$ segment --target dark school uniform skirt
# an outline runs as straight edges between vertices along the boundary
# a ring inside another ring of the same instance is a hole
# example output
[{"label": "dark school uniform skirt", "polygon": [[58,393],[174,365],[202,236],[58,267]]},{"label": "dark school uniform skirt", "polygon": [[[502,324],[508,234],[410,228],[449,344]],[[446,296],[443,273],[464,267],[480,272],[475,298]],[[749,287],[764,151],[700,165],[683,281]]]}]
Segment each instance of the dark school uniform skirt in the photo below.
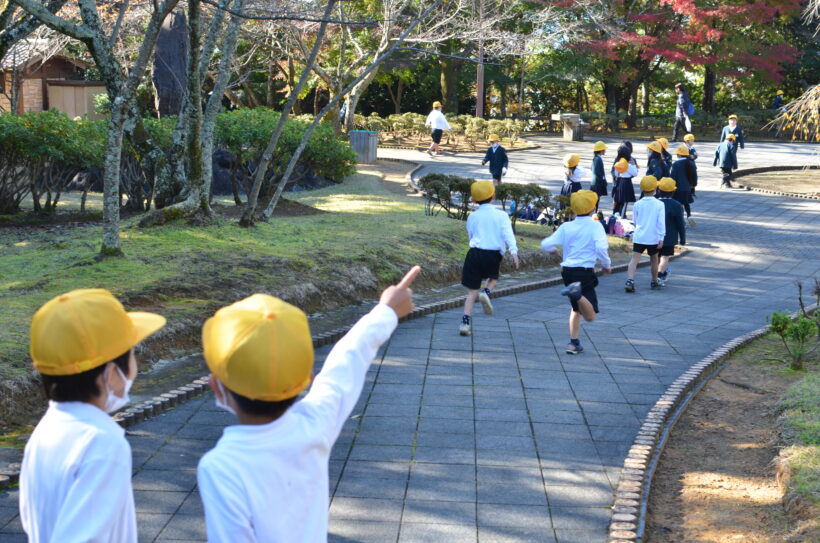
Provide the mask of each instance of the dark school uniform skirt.
[{"label": "dark school uniform skirt", "polygon": [[564,182],[562,186],[560,194],[565,196],[581,190],[581,182]]},{"label": "dark school uniform skirt", "polygon": [[503,256],[499,250],[487,250],[476,248],[470,248],[466,256],[463,268],[462,277],[462,285],[469,289],[475,290],[480,288],[483,279],[498,279],[499,275],[500,266]]},{"label": "dark school uniform skirt", "polygon": [[684,205],[694,203],[694,199],[692,195],[691,190],[685,190],[677,189],[673,195],[673,199]]},{"label": "dark school uniform skirt", "polygon": [[591,190],[600,196],[605,196],[608,194],[607,187],[607,182],[605,178],[601,179],[597,179],[591,186]]},{"label": "dark school uniform skirt", "polygon": [[[599,313],[597,296],[594,288],[598,285],[598,279],[593,268],[573,267],[562,267],[561,273],[564,284],[569,285],[575,282],[580,282],[582,294],[592,305],[596,313]],[[579,311],[578,305],[577,301],[570,299],[571,304],[574,311]]]},{"label": "dark school uniform skirt", "polygon": [[632,181],[633,177],[620,177],[613,191],[612,197],[615,202],[624,203],[634,202],[636,201],[634,189]]}]

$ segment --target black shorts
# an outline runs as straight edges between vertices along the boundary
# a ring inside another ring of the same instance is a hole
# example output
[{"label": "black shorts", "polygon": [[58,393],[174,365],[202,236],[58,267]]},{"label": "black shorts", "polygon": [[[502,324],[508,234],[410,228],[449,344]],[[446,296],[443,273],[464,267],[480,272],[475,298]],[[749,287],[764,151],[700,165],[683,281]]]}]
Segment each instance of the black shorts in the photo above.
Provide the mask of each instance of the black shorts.
[{"label": "black shorts", "polygon": [[652,245],[648,245],[636,243],[633,243],[633,253],[643,254],[644,251],[646,251],[648,255],[652,256],[658,253],[659,249],[658,250],[657,244]]},{"label": "black shorts", "polygon": [[674,255],[675,245],[664,245],[659,251],[660,256],[672,256]]},{"label": "black shorts", "polygon": [[482,280],[487,279],[498,279],[500,266],[503,256],[499,250],[487,250],[475,248],[470,248],[464,262],[461,284],[469,289],[476,290],[481,287]]},{"label": "black shorts", "polygon": [[[581,282],[582,295],[590,302],[593,307],[595,312],[599,313],[597,296],[594,288],[598,285],[598,278],[595,273],[593,268],[571,267],[562,267],[561,275],[565,285],[577,282]],[[570,299],[571,304],[574,311],[579,311],[578,305],[577,301]]]},{"label": "black shorts", "polygon": [[434,129],[431,134],[432,141],[438,145],[441,141],[442,136],[443,134],[443,130],[441,129]]}]

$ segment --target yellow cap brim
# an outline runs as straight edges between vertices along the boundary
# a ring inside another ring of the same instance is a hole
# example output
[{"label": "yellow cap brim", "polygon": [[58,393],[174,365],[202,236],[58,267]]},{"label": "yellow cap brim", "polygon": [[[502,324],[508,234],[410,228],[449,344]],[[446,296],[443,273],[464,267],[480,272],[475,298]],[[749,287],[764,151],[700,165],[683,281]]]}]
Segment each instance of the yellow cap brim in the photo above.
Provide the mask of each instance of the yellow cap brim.
[{"label": "yellow cap brim", "polygon": [[165,326],[167,321],[166,318],[160,315],[146,312],[129,312],[128,314],[134,326],[135,332],[135,337],[132,345],[136,345]]}]

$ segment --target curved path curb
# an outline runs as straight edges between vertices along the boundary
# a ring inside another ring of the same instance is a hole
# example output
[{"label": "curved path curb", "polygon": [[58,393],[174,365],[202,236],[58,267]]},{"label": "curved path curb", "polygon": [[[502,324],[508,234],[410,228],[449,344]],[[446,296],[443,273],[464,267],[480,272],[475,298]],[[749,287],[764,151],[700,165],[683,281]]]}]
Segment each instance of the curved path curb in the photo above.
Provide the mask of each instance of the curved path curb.
[{"label": "curved path curb", "polygon": [[[751,168],[734,172],[734,178],[740,178],[751,175],[762,173],[781,171],[814,170],[820,170],[820,166],[769,166],[767,167]],[[750,191],[765,194],[792,198],[816,200],[820,200],[820,193],[812,194],[794,193],[764,189],[752,187],[738,183],[738,187]]]},{"label": "curved path curb", "polygon": [[[613,505],[609,534],[609,543],[643,542],[648,503],[653,475],[668,439],[675,424],[692,399],[706,383],[726,366],[729,357],[741,347],[767,334],[771,328],[767,325],[732,339],[692,366],[669,386],[647,414],[630,449],[624,462]],[[815,306],[808,309],[815,311]]]}]

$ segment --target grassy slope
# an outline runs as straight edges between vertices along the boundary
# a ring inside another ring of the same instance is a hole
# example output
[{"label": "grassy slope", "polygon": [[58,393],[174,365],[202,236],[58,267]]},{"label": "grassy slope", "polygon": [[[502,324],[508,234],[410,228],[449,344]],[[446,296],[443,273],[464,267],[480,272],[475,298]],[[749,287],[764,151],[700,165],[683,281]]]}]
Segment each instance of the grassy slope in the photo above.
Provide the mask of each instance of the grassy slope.
[{"label": "grassy slope", "polygon": [[[380,287],[395,279],[413,263],[460,262],[467,250],[464,223],[442,217],[425,217],[420,199],[399,196],[375,175],[357,174],[341,185],[299,194],[296,200],[332,213],[307,216],[276,218],[253,229],[240,228],[234,221],[221,220],[217,226],[196,227],[177,222],[160,228],[141,229],[135,225],[139,217],[124,221],[121,236],[126,257],[94,262],[101,237],[101,226],[57,226],[46,229],[0,228],[0,369],[0,380],[28,374],[27,352],[28,326],[35,309],[53,296],[80,287],[104,287],[125,299],[125,306],[160,311],[173,322],[175,318],[203,319],[217,306],[259,290],[275,293],[303,282],[338,279],[339,271],[362,265],[372,270]],[[537,250],[540,238],[549,231],[543,226],[521,224],[517,230],[521,250]]]}]

